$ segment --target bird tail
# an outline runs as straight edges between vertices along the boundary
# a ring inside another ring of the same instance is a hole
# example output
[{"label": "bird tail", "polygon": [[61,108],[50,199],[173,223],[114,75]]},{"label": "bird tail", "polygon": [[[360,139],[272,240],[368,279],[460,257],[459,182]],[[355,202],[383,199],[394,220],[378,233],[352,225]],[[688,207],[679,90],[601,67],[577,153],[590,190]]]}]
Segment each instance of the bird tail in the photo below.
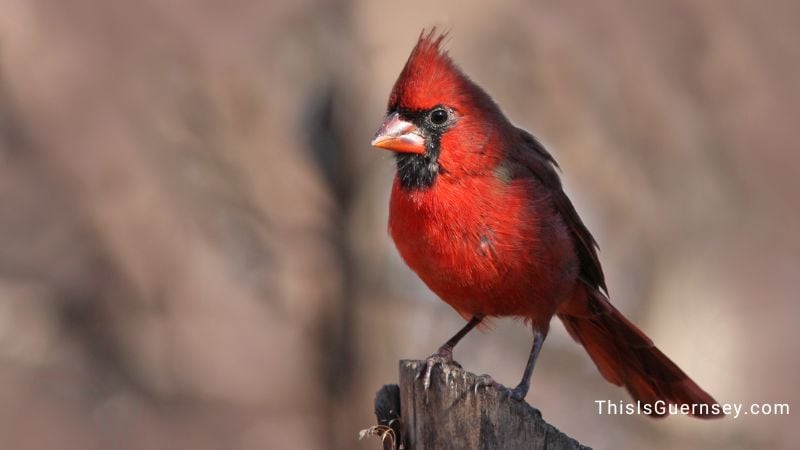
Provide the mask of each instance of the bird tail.
[{"label": "bird tail", "polygon": [[647,336],[621,314],[598,290],[583,285],[574,297],[561,306],[557,314],[572,337],[584,347],[605,379],[614,384],[625,387],[634,399],[642,403],[645,412],[644,405],[650,405],[650,416],[659,417],[667,415],[666,404],[688,405],[690,415],[701,418],[712,418],[724,416],[718,403],[691,379],[673,362],[655,346]]}]

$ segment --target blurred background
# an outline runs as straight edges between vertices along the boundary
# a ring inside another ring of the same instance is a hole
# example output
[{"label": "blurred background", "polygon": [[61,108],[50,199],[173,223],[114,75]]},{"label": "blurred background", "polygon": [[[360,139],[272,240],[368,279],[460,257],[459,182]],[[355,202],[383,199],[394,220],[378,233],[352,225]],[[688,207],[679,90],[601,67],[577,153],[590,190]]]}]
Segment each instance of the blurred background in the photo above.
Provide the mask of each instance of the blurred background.
[{"label": "blurred background", "polygon": [[[449,52],[468,74],[490,92],[514,122],[538,135],[560,162],[567,191],[600,244],[612,301],[700,384],[722,402],[800,404],[798,302],[800,157],[797,134],[800,94],[800,2],[505,1],[468,5],[461,2],[275,1],[1,1],[0,8],[0,449],[377,449],[378,440],[357,441],[358,431],[375,423],[371,398],[381,384],[396,382],[398,359],[427,357],[464,323],[457,314],[434,297],[400,261],[386,232],[389,187],[394,172],[392,155],[367,145],[383,117],[390,88],[422,28],[439,25],[450,29]],[[605,382],[584,352],[555,320],[528,398],[552,425],[594,448],[796,448],[800,433],[792,416],[752,416],[714,421],[597,415],[596,399],[629,400],[624,391]],[[472,333],[457,349],[456,358],[469,370],[511,385],[518,380],[528,355],[530,331],[514,320],[499,320],[489,333]]]}]

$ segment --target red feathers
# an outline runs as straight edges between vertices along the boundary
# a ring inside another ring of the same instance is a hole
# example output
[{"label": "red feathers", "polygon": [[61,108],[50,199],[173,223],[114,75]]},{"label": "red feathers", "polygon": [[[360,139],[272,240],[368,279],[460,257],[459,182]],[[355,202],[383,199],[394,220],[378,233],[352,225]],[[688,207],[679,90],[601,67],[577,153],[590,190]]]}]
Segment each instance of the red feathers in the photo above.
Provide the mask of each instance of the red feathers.
[{"label": "red feathers", "polygon": [[[421,35],[391,92],[388,116],[372,144],[397,152],[398,172],[391,195],[389,229],[403,259],[438,296],[466,318],[476,323],[488,316],[516,316],[531,324],[537,337],[526,372],[515,393],[524,396],[531,371],[553,315],[558,314],[573,337],[583,345],[607,380],[626,387],[634,398],[646,402],[714,404],[713,400],[652,344],[646,336],[612,307],[604,294],[605,282],[593,238],[562,189],[553,158],[532,135],[511,125],[491,98],[460,71],[441,46],[445,36],[433,30]],[[450,356],[457,339],[443,346],[438,355]]]},{"label": "red feathers", "polygon": [[448,34],[439,32],[434,28],[427,32],[422,32],[392,90],[389,100],[389,109],[426,110],[434,107],[446,98],[450,106],[456,109],[476,107],[481,103],[493,104],[491,98],[466,76],[451,59],[446,51],[442,49],[442,45]]},{"label": "red feathers", "polygon": [[446,37],[444,33],[437,36],[435,28],[427,33],[423,32],[420,36],[418,42],[412,51],[391,93],[389,101],[390,108],[395,107],[414,110],[431,108],[436,105],[437,96],[432,93],[449,97],[455,96],[460,82],[460,73],[445,51],[441,50],[441,44]]}]

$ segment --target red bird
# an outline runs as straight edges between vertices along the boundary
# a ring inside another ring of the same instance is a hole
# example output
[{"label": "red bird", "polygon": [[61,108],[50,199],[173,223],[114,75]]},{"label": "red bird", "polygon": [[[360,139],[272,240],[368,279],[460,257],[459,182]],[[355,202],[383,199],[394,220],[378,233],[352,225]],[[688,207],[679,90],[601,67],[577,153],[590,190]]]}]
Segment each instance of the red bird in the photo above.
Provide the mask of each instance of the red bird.
[{"label": "red bird", "polygon": [[460,339],[486,318],[510,316],[524,319],[533,329],[533,346],[520,384],[508,392],[514,400],[523,400],[529,390],[531,374],[554,315],[559,317],[572,337],[585,348],[603,376],[610,382],[625,387],[634,399],[653,406],[659,400],[669,404],[705,405],[694,410],[697,417],[721,417],[720,405],[655,346],[650,339],[609,303],[603,272],[596,253],[596,242],[562,189],[555,160],[533,135],[512,125],[489,95],[460,71],[440,45],[445,36],[434,29],[421,35],[390,94],[387,116],[371,145],[396,152],[397,171],[390,199],[389,231],[403,259],[431,290],[469,322],[428,359],[423,374],[427,384],[433,364],[453,362],[452,351]]}]

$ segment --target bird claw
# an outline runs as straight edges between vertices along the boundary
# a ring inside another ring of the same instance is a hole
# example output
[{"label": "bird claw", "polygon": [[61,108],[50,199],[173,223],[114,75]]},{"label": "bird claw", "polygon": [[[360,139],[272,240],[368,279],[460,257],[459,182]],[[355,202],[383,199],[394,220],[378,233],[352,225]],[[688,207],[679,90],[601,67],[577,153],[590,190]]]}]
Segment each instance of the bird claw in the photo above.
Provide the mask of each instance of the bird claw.
[{"label": "bird claw", "polygon": [[492,387],[499,391],[502,397],[506,399],[511,399],[517,401],[524,401],[526,393],[521,386],[511,389],[496,381],[488,374],[484,374],[477,377],[474,387],[474,393],[477,395],[479,389],[485,387]]},{"label": "bird claw", "polygon": [[484,374],[477,377],[474,387],[474,393],[477,395],[479,389],[486,387],[493,387],[500,391],[504,391],[508,390],[505,386],[494,380],[489,374]]},{"label": "bird claw", "polygon": [[440,348],[437,352],[427,358],[423,366],[417,376],[418,380],[420,377],[423,381],[424,390],[427,391],[430,385],[431,375],[433,369],[437,364],[441,364],[442,366],[449,365],[454,365],[461,368],[461,365],[454,360],[452,354],[452,349]]},{"label": "bird claw", "polygon": [[507,389],[506,392],[509,398],[516,401],[520,402],[524,402],[525,397],[527,393],[519,386],[513,389]]}]

